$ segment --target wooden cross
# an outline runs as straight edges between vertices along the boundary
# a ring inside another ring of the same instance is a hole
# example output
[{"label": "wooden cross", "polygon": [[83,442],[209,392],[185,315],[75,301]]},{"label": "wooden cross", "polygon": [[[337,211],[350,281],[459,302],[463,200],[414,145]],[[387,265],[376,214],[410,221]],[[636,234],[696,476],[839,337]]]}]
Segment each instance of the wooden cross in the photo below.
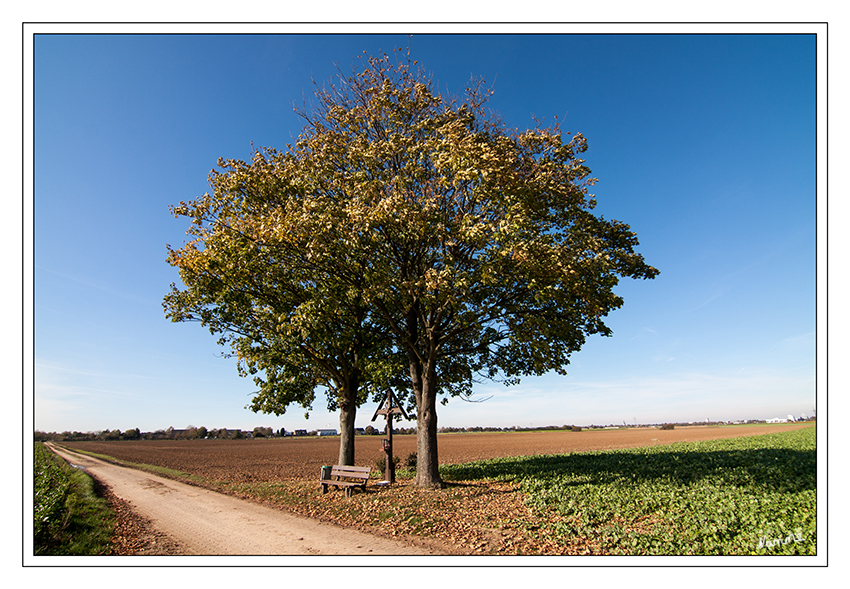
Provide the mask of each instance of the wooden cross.
[{"label": "wooden cross", "polygon": [[371,421],[374,422],[378,415],[384,415],[387,421],[386,428],[387,437],[384,441],[384,449],[386,453],[385,482],[392,483],[395,479],[395,465],[393,459],[393,430],[392,423],[394,415],[401,414],[406,420],[410,419],[401,405],[398,403],[392,390],[388,389],[383,401],[379,405]]}]

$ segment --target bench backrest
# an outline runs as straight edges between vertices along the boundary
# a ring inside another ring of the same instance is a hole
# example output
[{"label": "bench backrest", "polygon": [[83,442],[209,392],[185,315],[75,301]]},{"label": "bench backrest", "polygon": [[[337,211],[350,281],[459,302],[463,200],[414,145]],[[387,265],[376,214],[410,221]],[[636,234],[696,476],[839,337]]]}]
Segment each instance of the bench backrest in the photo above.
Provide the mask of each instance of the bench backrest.
[{"label": "bench backrest", "polygon": [[344,466],[340,465],[336,465],[332,467],[331,476],[336,476],[346,478],[362,479],[364,480],[368,479],[371,472],[371,467]]}]

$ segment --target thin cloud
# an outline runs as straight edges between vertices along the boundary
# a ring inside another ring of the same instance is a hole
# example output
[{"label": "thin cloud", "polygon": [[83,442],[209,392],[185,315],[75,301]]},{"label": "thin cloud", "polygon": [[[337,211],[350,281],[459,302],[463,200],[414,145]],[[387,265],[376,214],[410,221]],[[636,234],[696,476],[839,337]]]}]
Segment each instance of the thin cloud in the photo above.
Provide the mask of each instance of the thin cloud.
[{"label": "thin cloud", "polygon": [[41,266],[36,265],[36,270],[46,272],[75,283],[90,289],[97,290],[134,303],[148,305],[150,300],[119,290],[109,285],[102,283],[94,282]]}]

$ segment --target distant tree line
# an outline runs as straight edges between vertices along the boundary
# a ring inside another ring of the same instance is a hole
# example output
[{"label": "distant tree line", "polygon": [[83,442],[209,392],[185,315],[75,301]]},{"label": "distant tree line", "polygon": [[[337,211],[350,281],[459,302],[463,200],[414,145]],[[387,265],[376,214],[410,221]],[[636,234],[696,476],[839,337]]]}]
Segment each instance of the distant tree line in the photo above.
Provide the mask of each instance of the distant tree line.
[{"label": "distant tree line", "polygon": [[[385,428],[381,427],[377,428],[370,425],[364,428],[362,433],[365,435],[381,435],[385,433]],[[393,434],[410,434],[415,435],[417,432],[416,427],[405,428],[394,425],[393,430]]]},{"label": "distant tree line", "polygon": [[[142,432],[137,428],[124,431],[118,429],[89,432],[70,431],[52,432],[34,431],[34,441],[94,441],[141,440],[235,439],[287,437],[294,436],[315,436],[319,432],[303,430],[287,431],[284,427],[278,430],[268,427],[256,427],[251,431],[224,428],[216,429],[190,426],[185,429],[175,429],[171,427],[150,432]],[[506,427],[441,427],[439,433],[488,432],[550,430],[564,430],[581,431],[580,427],[571,425],[521,428],[516,426]],[[369,425],[364,428],[356,428],[356,433],[362,435],[384,435],[386,428]],[[417,433],[415,426],[409,428],[394,426],[394,435],[413,435]]]},{"label": "distant tree line", "polygon": [[142,432],[137,428],[130,429],[123,432],[120,429],[84,432],[74,431],[52,432],[34,431],[34,441],[103,441],[126,440],[155,440],[159,439],[176,440],[203,439],[234,439],[276,437],[282,437],[289,433],[284,429],[275,430],[269,427],[256,427],[251,431],[224,428],[216,429],[208,429],[204,426],[198,427],[190,426],[184,429],[176,429],[172,427],[157,430],[153,432]]},{"label": "distant tree line", "polygon": [[563,425],[559,426],[551,425],[546,426],[530,427],[507,426],[509,427],[497,427],[489,426],[483,427],[479,426],[465,427],[443,427],[439,428],[439,433],[492,432],[534,431],[558,430],[571,431],[582,431],[581,427],[574,425]]},{"label": "distant tree line", "polygon": [[[118,429],[91,432],[65,431],[61,433],[34,431],[34,441],[102,441],[125,440],[155,440],[160,439],[177,440],[200,439],[231,439],[268,438],[298,436],[316,436],[318,431],[296,430],[292,432],[282,428],[276,430],[270,427],[256,427],[251,431],[225,428],[211,429],[204,427],[189,426],[184,429],[175,429],[171,427],[150,432],[142,432],[137,428],[122,431]],[[500,427],[488,426],[456,427],[446,426],[438,428],[439,433],[510,432],[559,430],[566,431],[581,431],[585,429],[621,429],[639,427],[660,427],[664,429],[672,429],[676,426],[743,424],[755,424],[766,423],[766,420],[750,419],[731,422],[727,421],[683,422],[656,424],[591,425],[582,427],[574,425],[556,425],[520,427],[516,426]],[[386,430],[382,427],[377,428],[369,424],[364,428],[356,428],[356,433],[363,435],[383,435]],[[416,427],[407,428],[395,426],[393,432],[398,435],[416,435]],[[796,421],[815,421],[816,417],[807,417]]]}]

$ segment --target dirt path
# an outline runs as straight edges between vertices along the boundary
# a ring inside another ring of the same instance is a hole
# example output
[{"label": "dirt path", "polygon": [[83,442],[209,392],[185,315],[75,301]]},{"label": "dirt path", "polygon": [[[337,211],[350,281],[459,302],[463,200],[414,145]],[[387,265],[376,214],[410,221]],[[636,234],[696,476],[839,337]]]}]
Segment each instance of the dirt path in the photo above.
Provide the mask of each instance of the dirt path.
[{"label": "dirt path", "polygon": [[115,465],[84,455],[70,452],[48,444],[53,451],[75,466],[83,468],[110,488],[115,495],[130,503],[138,514],[150,520],[154,527],[179,546],[181,554],[192,555],[423,555],[436,553],[353,530],[329,525],[140,471]]}]

